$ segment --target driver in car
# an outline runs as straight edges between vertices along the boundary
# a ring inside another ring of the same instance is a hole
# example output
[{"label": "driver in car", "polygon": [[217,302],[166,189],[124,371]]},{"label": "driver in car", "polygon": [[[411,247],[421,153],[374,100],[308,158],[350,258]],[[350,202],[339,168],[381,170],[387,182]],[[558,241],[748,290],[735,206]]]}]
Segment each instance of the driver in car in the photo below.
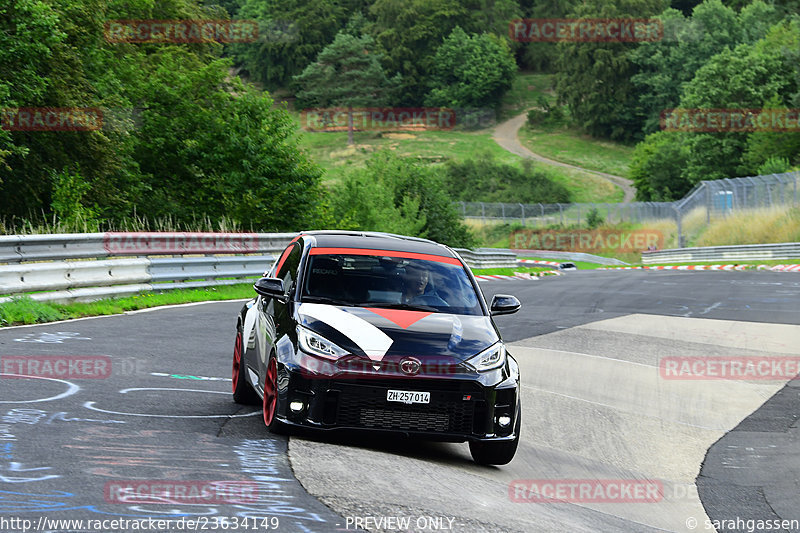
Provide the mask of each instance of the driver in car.
[{"label": "driver in car", "polygon": [[429,286],[429,273],[427,269],[409,266],[403,276],[403,290],[402,303],[414,305],[445,306],[449,305]]}]

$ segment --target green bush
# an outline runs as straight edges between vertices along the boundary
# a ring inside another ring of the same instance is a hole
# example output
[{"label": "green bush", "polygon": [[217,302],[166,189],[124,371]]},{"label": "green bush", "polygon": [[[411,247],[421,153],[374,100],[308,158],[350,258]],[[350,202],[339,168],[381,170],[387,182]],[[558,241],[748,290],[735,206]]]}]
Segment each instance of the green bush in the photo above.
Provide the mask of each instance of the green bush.
[{"label": "green bush", "polygon": [[598,227],[603,224],[605,220],[599,212],[597,208],[592,208],[587,215],[587,226],[593,229]]},{"label": "green bush", "polygon": [[412,158],[403,158],[386,150],[374,153],[363,169],[357,169],[347,174],[339,185],[332,190],[328,219],[340,228],[390,232],[427,238],[452,246],[461,247],[473,247],[476,241],[453,206],[440,172]]},{"label": "green bush", "polygon": [[529,111],[527,115],[527,122],[528,126],[533,128],[546,127],[551,127],[564,125],[567,117],[562,106],[555,105],[551,105],[544,96],[540,94],[537,99],[537,107]]},{"label": "green bush", "polygon": [[526,161],[521,168],[493,161],[491,155],[486,154],[477,159],[472,159],[460,162],[449,161],[445,167],[445,185],[450,196],[457,201],[509,202],[518,203],[564,203],[569,201],[569,193],[565,187],[553,181],[544,173],[540,171],[531,163]]},{"label": "green bush", "polygon": [[771,156],[758,168],[758,175],[771,174],[776,174],[788,172],[791,168],[790,161],[786,157]]}]

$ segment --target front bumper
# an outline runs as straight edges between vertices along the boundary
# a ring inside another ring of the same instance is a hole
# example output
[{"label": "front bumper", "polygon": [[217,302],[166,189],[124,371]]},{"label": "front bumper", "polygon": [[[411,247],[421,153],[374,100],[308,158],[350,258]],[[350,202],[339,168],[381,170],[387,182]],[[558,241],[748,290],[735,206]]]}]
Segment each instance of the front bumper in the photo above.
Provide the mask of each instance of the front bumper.
[{"label": "front bumper", "polygon": [[[519,381],[515,362],[491,372],[453,375],[446,378],[366,375],[356,376],[349,374],[335,376],[310,374],[307,368],[279,364],[279,388],[278,419],[289,425],[326,430],[353,430],[397,433],[434,440],[456,442],[513,440],[519,402]],[[387,401],[387,392],[391,390],[430,392],[430,404],[408,404]],[[292,403],[296,406],[302,403],[302,410],[291,410]]]}]

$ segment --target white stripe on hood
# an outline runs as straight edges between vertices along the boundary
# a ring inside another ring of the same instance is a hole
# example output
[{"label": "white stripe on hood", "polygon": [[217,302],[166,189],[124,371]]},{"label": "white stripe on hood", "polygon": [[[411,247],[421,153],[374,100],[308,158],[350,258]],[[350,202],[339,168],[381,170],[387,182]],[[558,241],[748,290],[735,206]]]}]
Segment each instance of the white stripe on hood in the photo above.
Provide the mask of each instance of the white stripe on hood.
[{"label": "white stripe on hood", "polygon": [[329,305],[312,303],[304,303],[297,309],[300,313],[321,321],[327,324],[347,337],[361,349],[372,361],[380,361],[392,345],[393,340],[378,328],[367,321],[355,315]]}]

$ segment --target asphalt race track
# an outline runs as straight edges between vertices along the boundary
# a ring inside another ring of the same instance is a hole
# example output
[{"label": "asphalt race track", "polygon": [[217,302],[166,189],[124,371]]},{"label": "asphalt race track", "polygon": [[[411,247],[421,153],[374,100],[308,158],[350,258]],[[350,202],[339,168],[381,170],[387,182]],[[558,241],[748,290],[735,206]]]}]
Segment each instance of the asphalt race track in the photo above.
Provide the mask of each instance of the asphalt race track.
[{"label": "asphalt race track", "polygon": [[[284,437],[267,434],[257,407],[242,407],[231,402],[229,378],[237,302],[202,304],[0,331],[0,531],[104,531],[343,531],[364,528],[374,531],[714,531],[714,521],[800,519],[800,448],[797,437],[800,389],[787,379],[686,380],[665,378],[659,366],[664,357],[771,357],[800,356],[800,275],[767,272],[586,271],[533,282],[501,281],[481,283],[485,294],[513,293],[524,303],[521,313],[496,319],[523,371],[523,424],[521,445],[513,462],[504,467],[479,467],[471,461],[467,445],[307,433]],[[661,488],[653,500],[572,498],[556,502],[532,501],[523,489],[533,482],[567,485],[579,481],[608,489],[611,484]],[[135,487],[190,481],[219,491],[173,502],[136,492]],[[64,379],[21,377],[13,371],[22,365],[54,363],[65,355],[82,359]],[[123,528],[91,527],[97,520],[152,518],[172,521]],[[252,490],[233,498],[222,489],[233,486]],[[94,521],[76,525],[50,522],[68,518]],[[748,531],[723,523],[718,531]]]}]

